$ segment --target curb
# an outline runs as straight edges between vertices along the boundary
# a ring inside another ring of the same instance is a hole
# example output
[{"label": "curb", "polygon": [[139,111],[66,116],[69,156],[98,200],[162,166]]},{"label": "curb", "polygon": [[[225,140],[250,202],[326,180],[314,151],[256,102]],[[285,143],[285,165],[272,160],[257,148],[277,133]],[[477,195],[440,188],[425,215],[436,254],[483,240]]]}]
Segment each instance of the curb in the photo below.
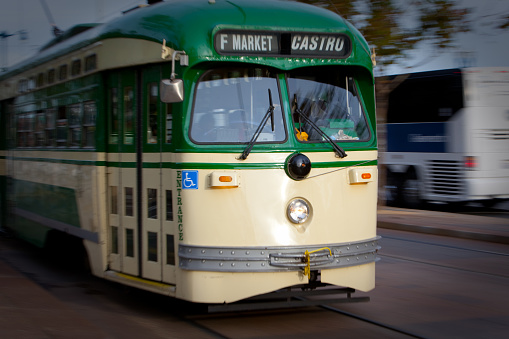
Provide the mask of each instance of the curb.
[{"label": "curb", "polygon": [[388,229],[420,233],[459,238],[505,244],[509,244],[509,236],[476,232],[454,229],[441,228],[408,224],[401,224],[383,221],[378,220],[377,225],[378,228]]}]

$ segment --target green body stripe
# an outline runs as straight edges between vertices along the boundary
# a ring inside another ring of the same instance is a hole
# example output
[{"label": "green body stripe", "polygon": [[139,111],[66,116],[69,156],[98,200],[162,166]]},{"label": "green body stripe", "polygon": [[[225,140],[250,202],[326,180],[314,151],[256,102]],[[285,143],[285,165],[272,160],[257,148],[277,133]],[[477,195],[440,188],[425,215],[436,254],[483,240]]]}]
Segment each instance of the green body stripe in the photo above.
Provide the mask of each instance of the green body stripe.
[{"label": "green body stripe", "polygon": [[[247,163],[243,164],[239,163],[203,163],[191,162],[187,163],[177,162],[143,162],[143,168],[159,168],[182,169],[275,169],[284,168],[285,164],[283,163]],[[117,162],[95,161],[87,161],[39,158],[18,158],[16,157],[11,160],[23,161],[44,162],[48,163],[65,164],[92,166],[103,166],[120,168],[136,168],[136,162]],[[377,165],[377,160],[362,160],[360,161],[349,161],[327,162],[316,162],[312,163],[312,168],[331,168],[357,166],[370,166]]]}]

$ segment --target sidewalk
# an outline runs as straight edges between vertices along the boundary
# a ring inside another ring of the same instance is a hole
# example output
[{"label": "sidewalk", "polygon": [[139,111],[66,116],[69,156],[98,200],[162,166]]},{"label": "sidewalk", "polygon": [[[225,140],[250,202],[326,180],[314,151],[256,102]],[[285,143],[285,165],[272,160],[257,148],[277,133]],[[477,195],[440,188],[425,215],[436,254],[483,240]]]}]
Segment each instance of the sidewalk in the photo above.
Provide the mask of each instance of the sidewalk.
[{"label": "sidewalk", "polygon": [[485,241],[498,243],[509,244],[509,219],[452,213],[422,210],[416,210],[387,207],[380,207],[378,210],[378,227],[382,228],[422,233]]}]

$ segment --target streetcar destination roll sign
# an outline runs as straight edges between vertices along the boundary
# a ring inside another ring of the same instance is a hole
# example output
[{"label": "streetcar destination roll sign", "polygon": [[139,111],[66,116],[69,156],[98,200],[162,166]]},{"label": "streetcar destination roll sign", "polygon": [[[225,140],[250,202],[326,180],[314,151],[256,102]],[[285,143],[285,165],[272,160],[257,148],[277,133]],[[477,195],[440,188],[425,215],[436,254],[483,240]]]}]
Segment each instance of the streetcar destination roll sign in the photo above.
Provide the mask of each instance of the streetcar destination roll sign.
[{"label": "streetcar destination roll sign", "polygon": [[351,51],[351,43],[348,35],[336,33],[284,32],[260,31],[229,30],[219,30],[214,37],[214,46],[218,54],[225,55],[287,56],[308,57],[341,58],[345,58],[349,56]]}]

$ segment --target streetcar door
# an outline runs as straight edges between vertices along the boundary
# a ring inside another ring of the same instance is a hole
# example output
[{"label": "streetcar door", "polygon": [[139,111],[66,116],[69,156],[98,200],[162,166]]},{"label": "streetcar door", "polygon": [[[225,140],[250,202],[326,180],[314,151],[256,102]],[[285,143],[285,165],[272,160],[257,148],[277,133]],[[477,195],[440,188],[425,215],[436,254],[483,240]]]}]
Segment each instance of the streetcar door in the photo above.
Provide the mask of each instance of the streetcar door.
[{"label": "streetcar door", "polygon": [[138,213],[136,206],[138,201],[136,153],[135,136],[137,97],[136,99],[138,74],[136,70],[131,69],[127,70],[116,71],[108,75],[106,88],[108,129],[107,138],[107,156],[108,213],[108,259],[110,269],[133,275],[139,275],[139,254]]},{"label": "streetcar door", "polygon": [[143,149],[142,183],[142,190],[141,194],[142,200],[141,250],[140,255],[142,259],[141,266],[142,277],[153,280],[162,281],[164,240],[162,235],[164,202],[162,179],[162,148],[164,141],[164,135],[162,129],[162,119],[165,107],[159,99],[160,66],[151,66],[143,69],[141,88],[142,104],[141,110],[143,115],[141,120]]},{"label": "streetcar door", "polygon": [[108,150],[107,154],[108,172],[109,208],[108,212],[109,224],[109,267],[113,270],[157,281],[175,284],[175,222],[173,218],[173,193],[175,184],[174,171],[163,164],[171,161],[171,129],[172,125],[171,106],[162,102],[159,98],[159,84],[161,77],[161,66],[147,66],[142,69],[130,69],[111,73],[108,77],[107,95],[108,101]]},{"label": "streetcar door", "polygon": [[173,202],[175,185],[174,170],[165,165],[171,162],[172,148],[172,105],[163,103],[160,99],[159,94],[160,79],[162,79],[161,66],[157,65],[144,68],[141,81],[142,111],[143,116],[141,120],[143,149],[142,183],[141,195],[142,199],[141,252],[141,275],[145,278],[172,284],[176,283],[175,274],[175,222],[173,216]]}]

